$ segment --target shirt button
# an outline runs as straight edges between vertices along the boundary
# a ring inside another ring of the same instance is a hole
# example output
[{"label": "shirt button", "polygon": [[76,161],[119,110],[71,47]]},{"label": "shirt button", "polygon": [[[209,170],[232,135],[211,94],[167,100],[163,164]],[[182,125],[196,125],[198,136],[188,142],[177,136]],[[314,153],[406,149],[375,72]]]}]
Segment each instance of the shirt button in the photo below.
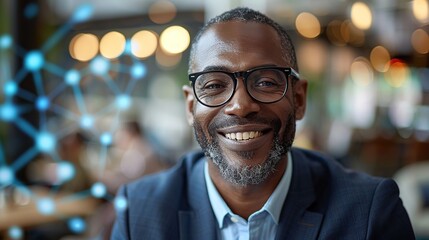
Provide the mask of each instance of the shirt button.
[{"label": "shirt button", "polygon": [[240,220],[239,219],[235,217],[231,217],[230,219],[232,222],[236,223]]}]

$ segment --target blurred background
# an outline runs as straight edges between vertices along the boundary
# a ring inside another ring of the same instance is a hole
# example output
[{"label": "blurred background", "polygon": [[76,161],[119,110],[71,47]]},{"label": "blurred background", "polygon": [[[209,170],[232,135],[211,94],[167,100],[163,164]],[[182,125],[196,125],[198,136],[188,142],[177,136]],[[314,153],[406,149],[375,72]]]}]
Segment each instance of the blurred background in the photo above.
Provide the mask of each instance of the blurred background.
[{"label": "blurred background", "polygon": [[126,209],[126,200],[114,196],[118,186],[139,177],[169,168],[187,151],[197,148],[191,128],[187,125],[181,85],[187,84],[187,65],[190,41],[205,21],[233,7],[247,6],[265,13],[285,27],[295,43],[301,76],[309,81],[307,116],[299,123],[295,145],[328,153],[343,165],[378,176],[391,177],[397,181],[418,238],[429,238],[429,6],[428,0],[383,0],[365,1],[343,0],[219,0],[215,1],[177,0],[173,1],[161,0],[61,0],[0,0],[0,239],[107,239],[116,210]]}]

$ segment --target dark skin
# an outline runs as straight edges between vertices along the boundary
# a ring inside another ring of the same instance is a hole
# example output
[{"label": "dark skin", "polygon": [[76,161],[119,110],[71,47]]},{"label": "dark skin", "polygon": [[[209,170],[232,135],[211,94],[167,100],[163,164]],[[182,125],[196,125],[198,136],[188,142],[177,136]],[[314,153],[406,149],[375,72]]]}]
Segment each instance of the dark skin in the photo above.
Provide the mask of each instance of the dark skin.
[{"label": "dark skin", "polygon": [[[259,115],[269,119],[275,119],[280,120],[281,126],[277,133],[281,138],[286,131],[290,131],[287,126],[288,115],[295,114],[295,120],[303,119],[305,111],[307,82],[301,79],[292,86],[289,79],[289,88],[284,98],[278,102],[269,104],[263,104],[255,101],[249,96],[241,79],[239,79],[235,94],[229,102],[222,106],[213,108],[202,105],[195,99],[192,88],[188,86],[183,87],[187,105],[186,106],[188,122],[192,126],[196,121],[201,125],[208,141],[217,140],[223,155],[228,159],[228,163],[235,167],[252,166],[265,161],[273,145],[274,133],[274,128],[268,124],[250,122],[244,125],[230,126],[220,129],[216,129],[216,136],[211,136],[208,131],[208,126],[215,118],[250,118],[255,115]],[[243,71],[260,66],[268,65],[289,67],[293,65],[283,58],[280,43],[280,39],[275,30],[268,25],[259,23],[231,21],[212,25],[203,35],[197,44],[195,57],[190,72],[197,72],[212,68],[221,68],[230,72]],[[267,180],[257,185],[236,186],[227,181],[220,175],[219,169],[209,160],[209,174],[215,186],[227,204],[233,212],[246,219],[253,213],[261,209],[276,187],[284,173],[287,166],[287,155],[279,163],[275,172],[269,176]],[[225,133],[242,132],[249,131],[259,131],[263,132],[262,136],[243,142],[238,142],[225,138]],[[246,159],[240,152],[252,152],[252,159]]]}]

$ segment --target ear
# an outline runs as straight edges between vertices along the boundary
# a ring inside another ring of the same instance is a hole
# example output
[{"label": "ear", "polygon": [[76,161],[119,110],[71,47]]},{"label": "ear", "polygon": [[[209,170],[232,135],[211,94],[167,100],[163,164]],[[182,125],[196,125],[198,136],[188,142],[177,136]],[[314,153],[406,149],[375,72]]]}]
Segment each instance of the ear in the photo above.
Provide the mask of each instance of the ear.
[{"label": "ear", "polygon": [[187,119],[190,126],[193,126],[194,120],[194,113],[193,109],[194,109],[195,100],[192,87],[188,85],[184,85],[182,88],[184,95],[185,98],[186,112]]},{"label": "ear", "polygon": [[294,94],[295,112],[295,116],[297,120],[301,120],[304,117],[306,108],[307,92],[307,80],[303,79],[299,79],[301,80],[296,81],[294,85]]}]

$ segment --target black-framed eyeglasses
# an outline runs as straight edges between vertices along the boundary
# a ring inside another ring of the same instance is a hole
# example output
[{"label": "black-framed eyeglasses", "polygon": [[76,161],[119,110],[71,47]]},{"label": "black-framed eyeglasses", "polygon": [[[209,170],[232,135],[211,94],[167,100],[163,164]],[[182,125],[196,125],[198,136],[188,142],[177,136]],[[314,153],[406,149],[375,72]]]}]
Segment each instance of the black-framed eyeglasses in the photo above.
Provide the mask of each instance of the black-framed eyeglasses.
[{"label": "black-framed eyeglasses", "polygon": [[230,72],[218,70],[213,70],[205,71],[189,74],[189,80],[191,81],[196,99],[202,104],[209,107],[218,107],[228,102],[233,96],[236,90],[237,82],[238,77],[242,77],[244,84],[249,95],[255,100],[262,103],[273,103],[282,99],[286,94],[288,87],[288,80],[289,76],[292,76],[299,80],[299,74],[293,68],[287,67],[263,66],[239,72]]}]

